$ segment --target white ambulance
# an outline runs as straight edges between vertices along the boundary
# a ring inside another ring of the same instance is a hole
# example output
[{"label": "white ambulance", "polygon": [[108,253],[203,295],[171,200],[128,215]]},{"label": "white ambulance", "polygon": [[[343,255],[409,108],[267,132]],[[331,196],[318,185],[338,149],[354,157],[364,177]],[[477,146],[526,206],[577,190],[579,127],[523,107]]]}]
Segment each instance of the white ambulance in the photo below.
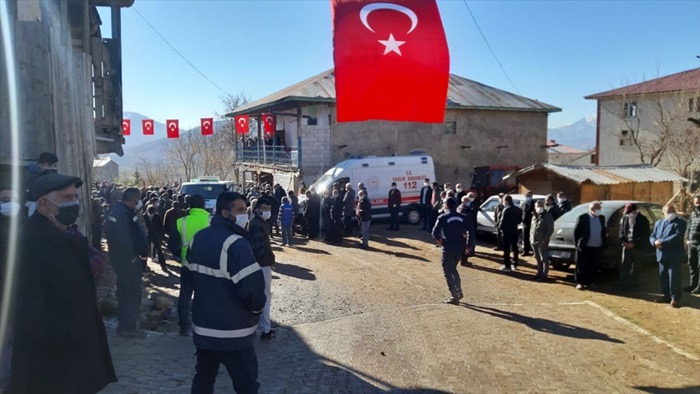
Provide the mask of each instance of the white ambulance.
[{"label": "white ambulance", "polygon": [[[372,205],[372,219],[389,218],[388,195],[392,182],[396,182],[397,188],[402,194],[402,217],[403,221],[413,225],[419,223],[421,218],[420,199],[420,191],[423,186],[424,179],[428,178],[431,182],[435,181],[435,174],[433,160],[429,155],[413,155],[409,156],[395,156],[383,157],[373,156],[349,159],[336,164],[310,186],[320,195],[327,189],[332,191],[332,185],[337,181],[343,188],[349,182],[357,193],[358,183],[364,183]],[[306,199],[300,197],[300,204]]]}]

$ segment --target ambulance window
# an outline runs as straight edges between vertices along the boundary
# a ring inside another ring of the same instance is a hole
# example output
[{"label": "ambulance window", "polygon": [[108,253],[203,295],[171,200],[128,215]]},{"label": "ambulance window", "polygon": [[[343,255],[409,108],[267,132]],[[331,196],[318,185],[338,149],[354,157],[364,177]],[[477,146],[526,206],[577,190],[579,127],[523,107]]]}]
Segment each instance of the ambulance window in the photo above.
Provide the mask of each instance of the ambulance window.
[{"label": "ambulance window", "polygon": [[345,178],[340,178],[335,181],[339,183],[341,189],[344,189],[346,184],[350,182],[350,181],[349,177],[343,177]]}]

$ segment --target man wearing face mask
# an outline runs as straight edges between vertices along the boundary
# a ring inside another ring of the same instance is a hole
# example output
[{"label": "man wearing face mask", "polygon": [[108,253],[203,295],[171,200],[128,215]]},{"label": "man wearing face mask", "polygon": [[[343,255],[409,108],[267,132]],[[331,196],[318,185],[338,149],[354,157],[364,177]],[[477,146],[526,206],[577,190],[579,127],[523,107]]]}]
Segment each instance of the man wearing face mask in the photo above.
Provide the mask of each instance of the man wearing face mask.
[{"label": "man wearing face mask", "polygon": [[137,329],[137,320],[141,303],[143,262],[147,260],[149,253],[148,241],[138,219],[142,218],[139,212],[143,205],[140,189],[131,187],[124,190],[121,201],[117,203],[112,207],[105,224],[105,231],[108,243],[110,260],[117,277],[118,316],[119,322],[117,334],[126,338],[144,338],[146,333]]},{"label": "man wearing face mask", "polygon": [[267,198],[264,197],[257,200],[254,210],[254,215],[248,226],[249,237],[251,246],[255,257],[262,270],[265,281],[265,291],[266,301],[264,309],[260,317],[260,327],[262,331],[261,340],[268,340],[275,337],[275,332],[271,330],[270,309],[271,296],[270,295],[272,266],[275,264],[275,255],[272,249],[269,233],[270,229],[272,214],[272,202]]},{"label": "man wearing face mask", "polygon": [[430,218],[432,210],[432,196],[433,190],[431,186],[428,177],[424,181],[424,185],[421,190],[420,195],[420,202],[422,210],[422,214],[423,224],[421,230],[426,231],[430,231],[429,225],[430,223]]},{"label": "man wearing face mask", "polygon": [[329,237],[333,238],[332,237],[332,228],[331,210],[333,205],[333,201],[328,190],[324,190],[321,208],[321,215],[323,227],[324,236],[323,241],[328,242],[330,241]]},{"label": "man wearing face mask", "polygon": [[36,179],[31,188],[37,210],[27,221],[20,235],[17,265],[17,292],[14,305],[17,312],[13,321],[15,325],[10,393],[97,393],[110,383],[116,381],[104,325],[97,306],[95,285],[90,266],[88,241],[74,226],[80,212],[78,189],[82,184],[81,178],[56,174],[47,174]]},{"label": "man wearing face mask", "polygon": [[[523,230],[523,234],[530,234],[532,219],[534,212],[534,208],[533,193],[529,191],[526,196],[526,201],[521,204]],[[532,249],[530,241],[530,237],[524,235],[523,240],[524,248],[523,252],[523,256],[528,256],[532,253]]]},{"label": "man wearing face mask", "polygon": [[577,248],[576,255],[576,263],[575,278],[578,290],[583,290],[589,287],[595,274],[597,266],[597,262],[601,260],[604,248],[607,246],[607,235],[606,220],[601,211],[602,205],[598,200],[589,204],[589,212],[579,216],[576,221],[574,231],[574,242]]},{"label": "man wearing face mask", "polygon": [[572,209],[571,201],[568,200],[564,192],[558,192],[557,195],[558,206],[560,211],[562,215],[568,212]]},{"label": "man wearing face mask", "polygon": [[549,267],[549,252],[548,245],[554,229],[554,220],[550,212],[545,209],[542,201],[535,201],[535,212],[532,221],[530,234],[523,234],[524,237],[529,235],[537,263],[537,273],[533,280],[540,282],[546,281]]},{"label": "man wearing face mask", "polygon": [[[467,220],[470,222],[472,229],[476,229],[477,223],[477,216],[480,209],[478,205],[475,202],[475,194],[471,192],[466,194],[462,197],[460,206],[457,209],[458,212],[466,216]],[[475,256],[476,239],[475,234],[469,234],[468,244],[467,246],[468,252],[463,255],[461,262],[461,266],[471,266],[468,260],[469,257]]]},{"label": "man wearing face mask", "polygon": [[456,193],[455,198],[458,203],[462,201],[463,197],[465,197],[467,194],[466,190],[465,192],[461,183],[457,183],[455,186],[455,191]]},{"label": "man wearing face mask", "polygon": [[649,234],[649,220],[639,212],[635,203],[627,203],[624,209],[622,218],[620,223],[619,236],[622,246],[622,260],[620,265],[619,278],[619,287],[624,288],[631,286],[631,280],[634,270],[634,266],[637,254],[644,251]]},{"label": "man wearing face mask", "polygon": [[[499,270],[510,273],[513,269],[517,269],[518,261],[518,226],[521,222],[522,214],[521,209],[513,204],[512,196],[506,195],[504,198],[504,208],[501,214],[501,218],[498,225],[503,237],[503,264]],[[512,261],[510,255],[511,250],[513,254]]]},{"label": "man wearing face mask", "polygon": [[673,308],[678,308],[681,295],[681,274],[680,269],[685,253],[683,241],[687,225],[683,219],[677,217],[674,204],[668,204],[663,207],[664,218],[657,221],[653,231],[649,238],[651,245],[656,248],[656,255],[659,266],[659,274],[663,297],[654,301],[660,303],[669,303]]},{"label": "man wearing face mask", "polygon": [[474,231],[470,221],[463,215],[456,211],[456,201],[449,197],[445,202],[445,213],[439,216],[432,231],[432,236],[437,241],[438,246],[442,246],[442,264],[443,270],[451,296],[443,302],[458,305],[463,296],[461,285],[461,280],[457,268],[457,264],[464,252],[467,242],[468,237],[471,237]]},{"label": "man wearing face mask", "polygon": [[194,289],[193,314],[193,338],[196,349],[197,364],[191,390],[192,394],[213,393],[220,364],[224,364],[232,380],[234,390],[239,393],[257,393],[259,389],[257,356],[252,342],[258,327],[259,317],[266,303],[264,274],[256,260],[249,238],[249,233],[245,230],[248,220],[245,197],[237,192],[223,192],[217,197],[216,212],[210,226],[198,232],[194,237],[187,256],[187,267],[193,274],[189,280]]},{"label": "man wearing face mask", "polygon": [[693,294],[700,294],[700,209],[700,196],[695,196],[693,199],[694,208],[690,216],[687,231],[685,236],[688,249],[688,262],[690,273],[690,284],[685,290]]},{"label": "man wearing face mask", "polygon": [[401,192],[397,188],[396,182],[392,182],[390,190],[388,194],[388,203],[390,215],[390,226],[387,230],[399,231],[399,215],[401,207],[402,201],[401,196]]}]

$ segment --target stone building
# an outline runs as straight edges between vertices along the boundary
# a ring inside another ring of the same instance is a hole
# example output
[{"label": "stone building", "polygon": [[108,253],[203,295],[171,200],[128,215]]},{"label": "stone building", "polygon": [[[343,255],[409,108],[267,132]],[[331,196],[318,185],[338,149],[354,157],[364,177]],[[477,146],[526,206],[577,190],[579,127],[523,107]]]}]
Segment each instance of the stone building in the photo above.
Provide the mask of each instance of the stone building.
[{"label": "stone building", "polygon": [[524,167],[547,159],[547,125],[549,113],[560,111],[557,107],[501,90],[455,75],[450,75],[449,88],[444,123],[434,124],[403,122],[373,121],[336,123],[334,73],[332,69],[239,108],[226,116],[233,116],[247,114],[259,121],[262,113],[272,113],[276,118],[277,131],[265,150],[262,145],[263,137],[258,130],[261,149],[251,145],[238,151],[237,164],[240,170],[257,174],[293,174],[304,179],[307,186],[336,163],[350,157],[401,155],[421,151],[433,156],[438,181],[469,183],[475,166],[509,166]]},{"label": "stone building", "polygon": [[115,162],[107,155],[103,157],[98,159],[93,160],[92,178],[93,182],[101,182],[116,183],[119,179],[119,165]]}]

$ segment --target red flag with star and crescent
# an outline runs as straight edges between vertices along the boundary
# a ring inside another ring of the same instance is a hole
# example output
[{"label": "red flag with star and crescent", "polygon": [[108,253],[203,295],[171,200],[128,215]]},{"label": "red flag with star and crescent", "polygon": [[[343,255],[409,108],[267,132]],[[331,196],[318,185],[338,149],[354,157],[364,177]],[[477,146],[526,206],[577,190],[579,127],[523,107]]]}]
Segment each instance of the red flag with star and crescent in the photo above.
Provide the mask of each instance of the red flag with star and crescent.
[{"label": "red flag with star and crescent", "polygon": [[214,133],[213,124],[213,118],[201,118],[201,134],[204,135],[211,135]]},{"label": "red flag with star and crescent", "polygon": [[249,130],[249,115],[239,115],[234,118],[236,126],[236,133],[239,134],[248,134]]},{"label": "red flag with star and crescent", "polygon": [[262,115],[263,127],[265,134],[271,135],[275,133],[276,127],[276,116],[270,113],[263,113]]},{"label": "red flag with star and crescent", "polygon": [[175,139],[179,138],[179,120],[173,120],[171,119],[166,121],[167,138],[171,139]]},{"label": "red flag with star and crescent", "polygon": [[449,78],[449,51],[436,0],[397,0],[382,2],[375,2],[364,0],[331,0],[334,31],[334,51],[337,117],[338,122],[374,120],[405,121],[433,123],[443,123],[447,97]]},{"label": "red flag with star and crescent", "polygon": [[154,135],[154,121],[149,119],[143,119],[142,122],[142,127],[143,135]]},{"label": "red flag with star and crescent", "polygon": [[129,136],[131,133],[131,123],[130,119],[123,119],[122,122],[122,127],[123,135],[125,136]]}]

